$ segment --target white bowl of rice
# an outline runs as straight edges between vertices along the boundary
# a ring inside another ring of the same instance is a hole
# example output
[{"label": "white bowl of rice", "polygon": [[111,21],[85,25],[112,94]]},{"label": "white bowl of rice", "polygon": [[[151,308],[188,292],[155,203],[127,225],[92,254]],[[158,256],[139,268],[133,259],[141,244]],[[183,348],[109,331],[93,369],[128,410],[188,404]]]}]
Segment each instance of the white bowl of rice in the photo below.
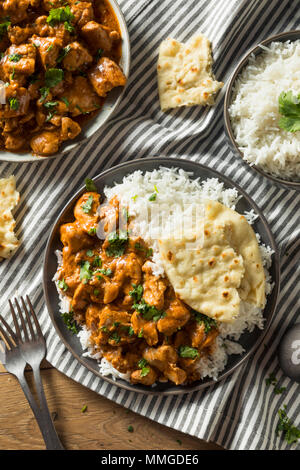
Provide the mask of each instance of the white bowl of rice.
[{"label": "white bowl of rice", "polygon": [[279,97],[287,94],[295,100],[300,96],[300,30],[278,34],[263,41],[248,52],[238,64],[228,84],[225,97],[224,106],[225,129],[233,150],[239,154],[252,168],[272,181],[291,189],[300,189],[300,131],[291,131],[292,127],[282,125],[282,118],[288,119],[287,115],[282,114],[279,104]]}]

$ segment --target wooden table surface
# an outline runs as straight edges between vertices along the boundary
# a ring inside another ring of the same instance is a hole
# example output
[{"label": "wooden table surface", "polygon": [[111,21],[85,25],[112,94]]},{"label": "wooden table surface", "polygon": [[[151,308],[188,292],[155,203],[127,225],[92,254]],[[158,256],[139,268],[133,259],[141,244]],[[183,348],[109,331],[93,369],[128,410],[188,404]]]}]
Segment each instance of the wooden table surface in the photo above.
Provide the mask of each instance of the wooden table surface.
[{"label": "wooden table surface", "polygon": [[[149,450],[172,450],[176,449],[201,450],[221,450],[219,446],[186,435],[161,425],[128,410],[120,406],[68,378],[58,371],[45,361],[42,367],[42,378],[50,411],[54,418],[55,426],[63,444],[66,449],[111,450],[132,450],[136,449]],[[22,449],[45,449],[44,443],[37,424],[26,399],[16,378],[5,371],[4,367],[0,363],[0,401],[1,405],[0,420],[0,450]],[[28,370],[25,377],[32,388],[32,372]],[[128,431],[129,426],[133,426],[133,432]],[[86,404],[86,412],[81,411]]]}]

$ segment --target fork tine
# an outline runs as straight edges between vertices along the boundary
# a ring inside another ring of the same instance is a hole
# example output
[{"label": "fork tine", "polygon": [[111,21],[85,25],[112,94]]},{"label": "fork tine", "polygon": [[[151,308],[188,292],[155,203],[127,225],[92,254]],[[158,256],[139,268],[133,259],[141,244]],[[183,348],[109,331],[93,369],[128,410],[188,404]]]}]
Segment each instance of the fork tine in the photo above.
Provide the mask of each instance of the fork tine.
[{"label": "fork tine", "polygon": [[19,342],[18,341],[16,336],[14,332],[5,320],[1,314],[0,316],[0,320],[3,324],[11,337],[12,337],[15,343]]},{"label": "fork tine", "polygon": [[29,314],[25,303],[23,298],[21,295],[21,300],[25,313],[27,320],[31,335],[34,340],[35,337],[35,333],[33,329],[32,322]]},{"label": "fork tine", "polygon": [[37,331],[38,334],[42,336],[43,336],[41,328],[36,315],[32,305],[30,299],[28,295],[26,295],[26,299],[28,303],[32,316],[34,320]]},{"label": "fork tine", "polygon": [[22,337],[20,329],[16,316],[14,308],[12,304],[11,300],[7,301],[9,302],[11,312],[13,319],[14,324],[16,332],[17,338],[21,340],[22,342]]},{"label": "fork tine", "polygon": [[25,341],[29,341],[29,338],[27,329],[21,309],[18,302],[16,298],[14,299],[16,304],[19,315],[21,321],[22,327],[24,333],[25,339]]},{"label": "fork tine", "polygon": [[[9,336],[1,325],[0,323],[0,333],[2,334],[3,338],[10,348],[13,348],[14,346],[13,342],[12,341]],[[1,319],[2,321],[2,316]]]}]

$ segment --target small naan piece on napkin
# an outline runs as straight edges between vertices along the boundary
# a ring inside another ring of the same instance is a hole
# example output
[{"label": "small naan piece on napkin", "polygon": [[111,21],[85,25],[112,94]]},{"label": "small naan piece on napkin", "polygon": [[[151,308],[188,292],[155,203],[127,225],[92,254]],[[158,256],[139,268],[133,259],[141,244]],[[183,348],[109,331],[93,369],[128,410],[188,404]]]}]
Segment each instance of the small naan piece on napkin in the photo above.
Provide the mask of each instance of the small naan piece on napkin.
[{"label": "small naan piece on napkin", "polygon": [[215,80],[212,71],[212,58],[210,41],[201,34],[193,36],[186,44],[181,43],[174,39],[170,38],[166,39],[160,44],[157,68],[160,105],[162,111],[172,108],[183,106],[206,105],[214,105],[214,96],[224,84]]},{"label": "small naan piece on napkin", "polygon": [[0,181],[0,261],[6,258],[10,258],[19,246],[19,242],[14,234],[15,222],[11,211],[16,207],[20,199],[20,195],[16,190],[15,178],[12,174],[9,178],[1,178]]},{"label": "small naan piece on napkin", "polygon": [[211,200],[206,202],[205,211],[205,219],[209,221],[213,221],[218,224],[223,224],[230,228],[228,235],[230,244],[238,254],[242,256],[245,268],[245,273],[239,291],[240,298],[245,301],[253,304],[260,308],[264,308],[266,302],[265,283],[265,275],[259,247],[256,236],[252,228],[244,216],[216,201]]},{"label": "small naan piece on napkin", "polygon": [[185,234],[181,239],[175,238],[164,240],[159,240],[160,253],[166,273],[177,295],[188,305],[197,311],[222,322],[232,322],[238,315],[240,311],[240,298],[238,292],[245,271],[243,260],[230,245],[227,238],[227,226],[215,224],[211,221],[205,221],[203,233],[194,234],[193,239]]}]

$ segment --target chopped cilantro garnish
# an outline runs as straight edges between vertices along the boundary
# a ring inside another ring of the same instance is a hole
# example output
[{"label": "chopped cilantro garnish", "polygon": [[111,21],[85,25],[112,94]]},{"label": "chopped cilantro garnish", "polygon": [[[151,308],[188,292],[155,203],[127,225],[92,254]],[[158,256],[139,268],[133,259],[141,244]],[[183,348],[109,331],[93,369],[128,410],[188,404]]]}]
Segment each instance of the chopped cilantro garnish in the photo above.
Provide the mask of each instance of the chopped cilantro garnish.
[{"label": "chopped cilantro garnish", "polygon": [[17,111],[19,108],[20,104],[17,98],[9,98],[8,101],[9,101],[9,105],[11,109]]},{"label": "chopped cilantro garnish", "polygon": [[89,235],[95,235],[96,233],[96,228],[91,228],[88,232]]},{"label": "chopped cilantro garnish", "polygon": [[146,248],[138,242],[136,242],[135,245],[135,249],[139,250],[140,251],[145,252],[146,257],[148,257],[152,256],[153,252],[153,249],[151,248],[148,249]]},{"label": "chopped cilantro garnish", "polygon": [[112,270],[109,268],[105,269],[101,269],[98,271],[96,272],[99,272],[106,276],[111,276],[112,274]]},{"label": "chopped cilantro garnish", "polygon": [[61,99],[65,104],[68,108],[70,104],[67,98],[63,97],[61,97]]},{"label": "chopped cilantro garnish", "polygon": [[109,247],[106,248],[106,252],[108,256],[119,257],[124,254],[128,241],[128,233],[123,231],[119,231],[119,233],[115,232],[112,232],[108,237]]},{"label": "chopped cilantro garnish", "polygon": [[276,430],[276,434],[278,437],[280,430],[281,432],[282,430],[284,439],[286,440],[288,444],[292,444],[297,442],[300,437],[300,429],[293,425],[293,424],[290,418],[288,418],[286,411],[286,405],[284,405],[283,408],[278,410],[279,422],[277,425]]},{"label": "chopped cilantro garnish", "polygon": [[119,343],[121,339],[119,335],[115,332],[110,336],[110,339],[114,341],[115,343]]},{"label": "chopped cilantro garnish", "polygon": [[58,287],[64,291],[67,291],[68,290],[68,286],[65,281],[64,278],[63,279],[58,281]]},{"label": "chopped cilantro garnish", "polygon": [[70,6],[66,6],[64,7],[56,8],[50,10],[49,15],[47,19],[47,24],[48,22],[51,26],[55,26],[57,23],[62,22],[67,22],[69,23],[74,17],[74,16],[71,11]]},{"label": "chopped cilantro garnish", "polygon": [[148,362],[146,361],[147,360],[143,358],[138,362],[138,366],[141,370],[141,377],[145,377],[150,372],[150,368],[148,366],[147,368]]},{"label": "chopped cilantro garnish", "polygon": [[154,193],[149,197],[149,201],[151,202],[156,201],[157,195],[158,194]]},{"label": "chopped cilantro garnish", "polygon": [[73,317],[73,312],[66,312],[62,314],[62,319],[68,329],[74,334],[78,334],[78,333],[80,330],[80,325],[79,327]]},{"label": "chopped cilantro garnish", "polygon": [[138,338],[142,338],[143,336],[143,329],[142,327],[138,334]]},{"label": "chopped cilantro garnish", "polygon": [[275,385],[277,382],[277,380],[274,374],[270,374],[268,378],[264,380],[266,381],[265,382],[267,386],[271,385]]},{"label": "chopped cilantro garnish", "polygon": [[63,61],[63,60],[67,55],[70,51],[72,46],[68,45],[62,49],[57,59],[57,63],[59,63]]},{"label": "chopped cilantro garnish", "polygon": [[90,268],[90,264],[89,261],[85,261],[81,263],[80,272],[80,280],[81,280],[85,283],[87,283],[92,277],[92,272]]},{"label": "chopped cilantro garnish", "polygon": [[180,346],[179,351],[178,350],[180,357],[186,358],[190,358],[194,359],[197,357],[199,357],[199,353],[197,349],[189,346]]},{"label": "chopped cilantro garnish", "polygon": [[143,288],[142,284],[138,285],[134,284],[132,284],[133,288],[129,293],[129,294],[133,299],[135,303],[139,302],[141,299],[143,295]]},{"label": "chopped cilantro garnish", "polygon": [[48,87],[43,87],[39,89],[41,96],[40,100],[43,101],[45,100],[48,95],[50,90],[49,89]]},{"label": "chopped cilantro garnish", "polygon": [[91,211],[93,202],[93,197],[94,196],[90,195],[87,200],[81,207],[84,213],[89,213]]},{"label": "chopped cilantro garnish", "polygon": [[128,329],[128,334],[129,336],[133,336],[134,335],[134,331],[131,325]]},{"label": "chopped cilantro garnish", "polygon": [[130,431],[131,433],[134,432],[134,429],[132,425],[129,425],[127,429],[129,433]]},{"label": "chopped cilantro garnish", "polygon": [[94,267],[101,267],[102,265],[102,261],[101,259],[97,254],[92,263]]},{"label": "chopped cilantro garnish", "polygon": [[99,289],[95,289],[93,292],[95,296],[98,296],[100,292],[100,290]]},{"label": "chopped cilantro garnish", "polygon": [[300,130],[300,94],[294,96],[292,90],[287,92],[282,92],[279,97],[279,112],[282,116],[279,121],[279,127],[284,130],[288,132],[295,132]]},{"label": "chopped cilantro garnish", "polygon": [[73,25],[70,23],[66,21],[64,22],[64,26],[66,30],[67,31],[71,33],[73,33],[75,29]]},{"label": "chopped cilantro garnish", "polygon": [[92,257],[94,254],[93,250],[88,250],[87,249],[86,254],[88,257]]},{"label": "chopped cilantro garnish", "polygon": [[46,71],[45,76],[45,83],[47,88],[51,88],[54,87],[63,80],[64,76],[64,73],[62,69],[56,68],[50,68]]},{"label": "chopped cilantro garnish", "polygon": [[97,192],[97,188],[96,188],[95,184],[92,179],[88,178],[86,178],[85,181],[86,190],[90,192]]},{"label": "chopped cilantro garnish", "polygon": [[206,334],[213,328],[216,328],[217,326],[217,321],[205,315],[195,311],[192,311],[192,313],[199,324],[203,323],[204,325],[204,330]]},{"label": "chopped cilantro garnish", "polygon": [[9,60],[13,62],[19,62],[22,57],[22,55],[17,53],[10,55],[9,56]]},{"label": "chopped cilantro garnish", "polygon": [[58,102],[56,101],[49,101],[45,103],[44,102],[44,107],[48,109],[52,109],[57,106]]},{"label": "chopped cilantro garnish", "polygon": [[157,309],[155,306],[150,305],[142,298],[140,302],[138,303],[134,303],[132,308],[142,315],[144,319],[149,321],[151,320],[156,322],[157,321],[165,316],[165,312]]},{"label": "chopped cilantro garnish", "polygon": [[81,410],[82,414],[83,413],[87,411],[87,405],[84,405],[82,409]]},{"label": "chopped cilantro garnish", "polygon": [[8,20],[5,21],[0,23],[0,40],[1,40],[3,36],[7,33],[8,26],[10,26],[11,22]]}]

